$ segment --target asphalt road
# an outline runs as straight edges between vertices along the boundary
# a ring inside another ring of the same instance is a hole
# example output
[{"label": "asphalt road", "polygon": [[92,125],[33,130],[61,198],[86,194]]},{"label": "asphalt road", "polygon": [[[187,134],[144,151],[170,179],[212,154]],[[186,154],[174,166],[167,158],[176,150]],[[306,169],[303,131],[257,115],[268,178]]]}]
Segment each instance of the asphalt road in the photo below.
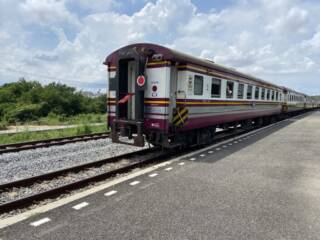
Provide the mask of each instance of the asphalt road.
[{"label": "asphalt road", "polygon": [[[1,230],[0,236],[1,240],[8,239],[130,239],[236,239],[320,239],[320,113],[316,112],[306,117],[296,120],[291,120],[247,138],[202,153],[194,156],[195,160],[191,158],[171,164],[171,169],[167,167],[158,169],[152,177],[147,174],[130,181],[119,184],[114,187],[42,214],[33,217]],[[78,210],[73,209],[77,204]]]}]

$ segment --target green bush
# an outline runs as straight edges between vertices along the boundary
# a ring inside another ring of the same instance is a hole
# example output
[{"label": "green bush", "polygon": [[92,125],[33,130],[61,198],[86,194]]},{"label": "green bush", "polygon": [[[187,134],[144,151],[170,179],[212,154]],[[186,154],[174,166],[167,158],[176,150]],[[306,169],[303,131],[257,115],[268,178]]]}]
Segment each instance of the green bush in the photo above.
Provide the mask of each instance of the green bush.
[{"label": "green bush", "polygon": [[95,98],[91,98],[83,95],[75,89],[66,85],[57,83],[53,83],[43,86],[38,81],[27,81],[22,78],[18,82],[5,84],[0,87],[0,121],[7,121],[11,123],[16,123],[18,122],[25,123],[29,121],[37,121],[40,123],[59,124],[64,123],[68,124],[73,123],[100,122],[104,120],[100,117],[106,113],[106,96],[105,94]]},{"label": "green bush", "polygon": [[20,106],[14,109],[13,109],[8,113],[7,118],[8,122],[12,123],[19,122],[24,122],[28,121],[37,120],[41,112],[41,104],[29,104],[31,105],[26,105]]},{"label": "green bush", "polygon": [[3,121],[1,122],[0,123],[0,130],[6,130],[8,125],[8,123]]}]

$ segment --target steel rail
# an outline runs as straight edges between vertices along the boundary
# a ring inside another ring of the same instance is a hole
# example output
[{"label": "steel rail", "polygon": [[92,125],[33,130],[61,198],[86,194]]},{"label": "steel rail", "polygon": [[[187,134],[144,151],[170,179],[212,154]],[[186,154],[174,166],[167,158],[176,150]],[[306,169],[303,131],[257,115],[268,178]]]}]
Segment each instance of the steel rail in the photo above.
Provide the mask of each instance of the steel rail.
[{"label": "steel rail", "polygon": [[71,143],[102,139],[109,137],[109,133],[105,132],[101,132],[103,133],[95,133],[82,135],[66,137],[48,139],[24,142],[0,145],[0,154],[12,152],[16,152],[20,151],[25,150],[40,148],[66,144]]},{"label": "steel rail", "polygon": [[[117,175],[128,172],[136,168],[141,167],[156,161],[173,155],[175,151],[162,151],[157,148],[155,149],[148,149],[118,156],[83,165],[61,170],[43,175],[20,180],[18,181],[1,185],[1,189],[4,190],[10,188],[25,186],[29,185],[32,186],[35,182],[34,181],[46,180],[51,178],[55,178],[55,176],[61,176],[60,174],[66,173],[72,171],[79,171],[84,170],[93,166],[96,164],[100,165],[105,163],[119,161],[119,160],[146,154],[150,153],[150,156],[147,156],[144,160],[136,162],[120,168],[102,173],[69,183],[47,190],[24,197],[0,204],[0,213],[7,212],[16,209],[18,209],[29,206],[36,202],[57,196],[70,191],[75,190],[93,183],[104,180]],[[81,168],[86,165],[85,169]]]}]

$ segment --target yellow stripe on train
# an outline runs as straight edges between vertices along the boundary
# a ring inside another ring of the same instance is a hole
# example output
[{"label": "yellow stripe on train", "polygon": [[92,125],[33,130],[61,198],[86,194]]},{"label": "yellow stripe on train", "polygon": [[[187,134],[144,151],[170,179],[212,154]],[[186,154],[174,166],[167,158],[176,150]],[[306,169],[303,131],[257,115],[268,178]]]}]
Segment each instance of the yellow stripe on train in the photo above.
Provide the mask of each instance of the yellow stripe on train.
[{"label": "yellow stripe on train", "polygon": [[185,123],[188,117],[188,109],[183,107],[184,108],[178,108],[176,113],[175,114],[173,118],[172,123],[177,126],[183,126]]}]

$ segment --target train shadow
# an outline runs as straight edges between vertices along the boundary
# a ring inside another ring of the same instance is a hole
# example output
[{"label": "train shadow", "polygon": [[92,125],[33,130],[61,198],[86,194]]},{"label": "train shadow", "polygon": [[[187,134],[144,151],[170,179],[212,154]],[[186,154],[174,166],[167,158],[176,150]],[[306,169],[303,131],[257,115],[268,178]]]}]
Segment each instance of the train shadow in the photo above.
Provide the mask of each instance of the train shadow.
[{"label": "train shadow", "polygon": [[276,123],[277,124],[270,125],[260,129],[257,129],[246,134],[241,135],[228,140],[222,141],[224,142],[214,144],[210,146],[207,146],[202,149],[197,150],[197,153],[193,154],[189,154],[188,157],[183,158],[183,160],[190,160],[199,163],[215,163],[255,143],[286,127],[290,126],[290,125],[307,117],[320,111],[314,111],[310,112],[290,118],[284,120]]}]

